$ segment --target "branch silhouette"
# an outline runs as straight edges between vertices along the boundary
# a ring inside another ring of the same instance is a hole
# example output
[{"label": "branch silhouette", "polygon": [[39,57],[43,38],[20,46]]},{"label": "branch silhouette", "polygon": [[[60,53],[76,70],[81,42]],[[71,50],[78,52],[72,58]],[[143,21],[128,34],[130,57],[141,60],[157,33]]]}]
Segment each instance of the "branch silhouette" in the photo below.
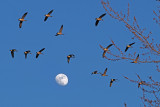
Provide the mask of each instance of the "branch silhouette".
[{"label": "branch silhouette", "polygon": [[[115,48],[114,49],[116,50],[112,51],[112,50],[106,52],[105,58],[110,61],[118,61],[122,60],[131,61],[135,61],[137,58],[137,63],[153,63],[158,64],[154,67],[156,67],[156,71],[160,72],[159,65],[158,65],[160,62],[160,44],[155,41],[154,40],[153,35],[151,31],[146,31],[146,28],[141,27],[141,25],[139,25],[135,15],[133,18],[130,18],[130,5],[128,4],[127,12],[124,14],[122,11],[118,12],[114,10],[111,6],[110,2],[107,0],[105,2],[102,0],[101,1],[103,7],[107,13],[110,17],[123,23],[124,25],[133,35],[131,38],[132,39],[137,39],[140,44],[140,46],[136,48],[142,51],[142,53],[137,53],[137,51],[134,51],[136,52],[126,54],[115,42],[116,41],[111,40],[111,41]],[[160,105],[160,82],[153,80],[151,76],[146,79],[146,81],[144,81],[137,73],[136,75],[138,78],[138,80],[134,80],[127,77],[128,76],[123,76],[124,78],[133,83],[136,83],[138,88],[142,90],[142,95],[141,99],[144,106],[145,107],[151,106],[152,107],[159,107]],[[154,11],[153,12],[155,16],[153,19],[156,23],[160,25],[160,10],[159,8],[158,12]],[[124,105],[125,107],[127,106],[125,102]],[[137,57],[138,54],[138,59]],[[148,97],[151,96],[153,97]]]}]

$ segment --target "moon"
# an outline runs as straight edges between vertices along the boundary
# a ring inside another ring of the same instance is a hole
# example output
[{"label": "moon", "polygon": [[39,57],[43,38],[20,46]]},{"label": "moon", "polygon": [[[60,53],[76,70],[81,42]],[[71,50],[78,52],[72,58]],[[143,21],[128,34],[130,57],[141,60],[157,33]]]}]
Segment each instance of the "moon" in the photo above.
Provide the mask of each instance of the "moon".
[{"label": "moon", "polygon": [[60,85],[62,86],[66,86],[68,83],[68,77],[64,74],[60,73],[62,74],[58,74],[55,78],[56,82]]}]

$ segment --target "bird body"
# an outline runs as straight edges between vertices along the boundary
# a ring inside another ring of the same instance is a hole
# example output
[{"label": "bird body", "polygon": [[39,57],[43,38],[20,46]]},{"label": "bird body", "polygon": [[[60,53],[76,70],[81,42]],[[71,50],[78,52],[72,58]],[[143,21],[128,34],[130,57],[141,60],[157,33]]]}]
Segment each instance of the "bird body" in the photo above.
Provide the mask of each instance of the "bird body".
[{"label": "bird body", "polygon": [[31,51],[29,50],[27,51],[23,52],[26,54],[27,54]]},{"label": "bird body", "polygon": [[56,36],[61,35],[62,35],[62,32],[57,32]]},{"label": "bird body", "polygon": [[100,76],[107,76],[109,75],[103,74]]},{"label": "bird body", "polygon": [[96,20],[100,21],[104,21],[103,20],[102,18],[96,18]]},{"label": "bird body", "polygon": [[53,17],[51,15],[47,14],[44,16],[49,17]]},{"label": "bird body", "polygon": [[129,45],[127,45],[127,47],[132,47]]},{"label": "bird body", "polygon": [[20,21],[26,21],[28,20],[21,19],[17,19]]}]

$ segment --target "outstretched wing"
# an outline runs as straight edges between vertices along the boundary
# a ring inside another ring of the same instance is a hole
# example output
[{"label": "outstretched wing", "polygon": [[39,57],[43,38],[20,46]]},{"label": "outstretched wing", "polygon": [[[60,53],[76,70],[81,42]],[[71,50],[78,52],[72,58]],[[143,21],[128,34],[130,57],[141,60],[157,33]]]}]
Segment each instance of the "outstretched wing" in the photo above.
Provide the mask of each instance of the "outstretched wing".
[{"label": "outstretched wing", "polygon": [[139,57],[139,54],[138,54],[135,60],[136,61],[138,61]]},{"label": "outstretched wing", "polygon": [[103,14],[98,18],[101,18],[105,16],[107,14],[105,13]]},{"label": "outstretched wing", "polygon": [[42,52],[45,48],[43,48],[38,52]]},{"label": "outstretched wing", "polygon": [[20,21],[19,24],[19,28],[23,27],[22,26],[22,22],[24,21]]},{"label": "outstretched wing", "polygon": [[27,53],[25,53],[25,60],[27,57]]},{"label": "outstretched wing", "polygon": [[140,83],[138,83],[138,89],[140,87]]},{"label": "outstretched wing", "polygon": [[93,74],[98,74],[98,71],[94,71],[94,72],[91,73]]},{"label": "outstretched wing", "polygon": [[61,25],[61,27],[59,31],[59,33],[62,33],[63,27],[63,25]]},{"label": "outstretched wing", "polygon": [[49,17],[45,17],[44,21],[46,21],[48,18]]},{"label": "outstretched wing", "polygon": [[38,58],[39,54],[36,54],[36,58]]},{"label": "outstretched wing", "polygon": [[67,61],[69,64],[70,60],[70,57],[67,57]]},{"label": "outstretched wing", "polygon": [[106,74],[107,70],[107,68],[106,68],[103,74]]},{"label": "outstretched wing", "polygon": [[12,58],[14,58],[14,51],[11,51]]},{"label": "outstretched wing", "polygon": [[104,51],[102,55],[103,59],[105,57],[106,51]]},{"label": "outstretched wing", "polygon": [[114,44],[111,44],[107,46],[106,49],[107,49],[113,45]]},{"label": "outstretched wing", "polygon": [[99,21],[100,20],[96,20],[95,25],[96,27],[98,25]]},{"label": "outstretched wing", "polygon": [[29,53],[32,51],[29,50],[25,52]]},{"label": "outstretched wing", "polygon": [[125,53],[127,51],[129,47],[127,46],[125,50]]},{"label": "outstretched wing", "polygon": [[113,81],[111,79],[110,84],[110,88],[112,85]]},{"label": "outstretched wing", "polygon": [[134,42],[128,45],[131,46],[136,43]]},{"label": "outstretched wing", "polygon": [[75,58],[75,55],[74,54],[70,54],[71,57],[74,58]]},{"label": "outstretched wing", "polygon": [[48,14],[50,15],[53,11],[52,9]]},{"label": "outstretched wing", "polygon": [[26,16],[28,12],[26,12],[22,17],[23,20]]}]

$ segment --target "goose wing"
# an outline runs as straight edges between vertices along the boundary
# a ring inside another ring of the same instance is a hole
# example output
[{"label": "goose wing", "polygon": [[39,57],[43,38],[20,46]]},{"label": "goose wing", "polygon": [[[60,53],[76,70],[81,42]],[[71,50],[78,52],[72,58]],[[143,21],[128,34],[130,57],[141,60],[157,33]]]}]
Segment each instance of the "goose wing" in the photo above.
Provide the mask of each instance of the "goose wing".
[{"label": "goose wing", "polygon": [[128,45],[131,46],[136,43],[134,42]]},{"label": "goose wing", "polygon": [[39,54],[36,54],[36,58],[38,58]]},{"label": "goose wing", "polygon": [[63,27],[63,25],[61,25],[61,27],[59,31],[61,33],[62,33]]},{"label": "goose wing", "polygon": [[23,27],[22,26],[22,22],[24,21],[20,21],[19,24],[19,28]]},{"label": "goose wing", "polygon": [[127,45],[125,51],[126,52],[127,51],[129,47]]},{"label": "goose wing", "polygon": [[139,57],[139,54],[138,54],[135,60],[136,61],[138,61]]},{"label": "goose wing", "polygon": [[14,57],[14,51],[11,51],[11,55],[13,59]]},{"label": "goose wing", "polygon": [[96,20],[95,25],[96,27],[98,25],[99,21],[100,20]]},{"label": "goose wing", "polygon": [[42,52],[45,48],[43,48],[38,52]]},{"label": "goose wing", "polygon": [[110,85],[111,88],[113,82],[111,78]]},{"label": "goose wing", "polygon": [[25,53],[25,60],[27,57],[27,53]]},{"label": "goose wing", "polygon": [[107,70],[107,68],[106,68],[103,74],[106,74]]},{"label": "goose wing", "polygon": [[101,18],[105,16],[107,14],[105,13],[103,14],[98,18]]},{"label": "goose wing", "polygon": [[46,16],[44,20],[45,21],[49,18]]},{"label": "goose wing", "polygon": [[24,13],[24,15],[22,17],[23,20],[26,16],[28,12]]},{"label": "goose wing", "polygon": [[111,44],[107,46],[106,49],[107,49],[113,45],[114,44]]},{"label": "goose wing", "polygon": [[53,11],[52,9],[48,14],[50,15]]}]

